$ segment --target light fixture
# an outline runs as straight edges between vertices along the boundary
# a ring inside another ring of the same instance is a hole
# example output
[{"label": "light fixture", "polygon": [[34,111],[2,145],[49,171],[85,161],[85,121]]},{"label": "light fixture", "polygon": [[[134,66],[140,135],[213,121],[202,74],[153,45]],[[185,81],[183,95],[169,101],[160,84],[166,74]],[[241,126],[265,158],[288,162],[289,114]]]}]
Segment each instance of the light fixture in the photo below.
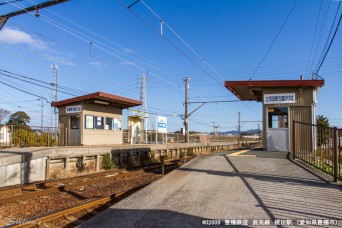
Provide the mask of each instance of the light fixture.
[{"label": "light fixture", "polygon": [[97,100],[94,100],[94,103],[106,105],[109,105],[110,103],[111,102]]}]

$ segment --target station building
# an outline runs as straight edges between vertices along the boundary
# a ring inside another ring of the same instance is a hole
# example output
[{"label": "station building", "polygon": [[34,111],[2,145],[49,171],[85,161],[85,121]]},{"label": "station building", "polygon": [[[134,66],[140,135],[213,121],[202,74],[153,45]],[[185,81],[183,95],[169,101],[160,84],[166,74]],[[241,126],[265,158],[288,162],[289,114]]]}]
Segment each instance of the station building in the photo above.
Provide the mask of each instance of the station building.
[{"label": "station building", "polygon": [[[263,146],[269,151],[291,151],[293,135],[292,126],[293,120],[311,124],[316,124],[316,112],[317,100],[316,98],[319,88],[324,85],[324,80],[273,80],[255,81],[249,80],[247,81],[225,81],[225,87],[229,90],[242,101],[253,101],[262,102],[263,106]],[[299,136],[297,133],[296,137],[304,137],[314,141],[314,132],[307,129],[307,132],[302,132]]]},{"label": "station building", "polygon": [[73,146],[96,145],[102,145],[123,144],[122,117],[122,110],[132,107],[141,105],[141,101],[131,99],[115,95],[102,92],[97,92],[90,94],[72,98],[52,103],[51,107],[57,107],[59,115],[58,121],[59,133],[59,146]]}]

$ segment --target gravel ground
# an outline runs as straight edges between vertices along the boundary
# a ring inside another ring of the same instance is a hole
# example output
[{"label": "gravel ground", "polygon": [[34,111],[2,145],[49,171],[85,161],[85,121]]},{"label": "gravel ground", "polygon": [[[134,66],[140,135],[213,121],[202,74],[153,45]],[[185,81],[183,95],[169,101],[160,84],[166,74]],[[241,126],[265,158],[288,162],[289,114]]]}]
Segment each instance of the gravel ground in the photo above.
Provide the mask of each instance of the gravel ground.
[{"label": "gravel ground", "polygon": [[144,183],[153,181],[160,177],[160,175],[146,172],[141,172],[134,175],[120,178],[112,178],[105,182],[80,186],[67,192],[58,192],[46,195],[29,198],[28,199],[0,205],[0,226],[9,225],[13,221],[23,221],[30,218],[73,206],[90,200],[96,198],[109,195],[114,193],[127,190],[133,187]]}]

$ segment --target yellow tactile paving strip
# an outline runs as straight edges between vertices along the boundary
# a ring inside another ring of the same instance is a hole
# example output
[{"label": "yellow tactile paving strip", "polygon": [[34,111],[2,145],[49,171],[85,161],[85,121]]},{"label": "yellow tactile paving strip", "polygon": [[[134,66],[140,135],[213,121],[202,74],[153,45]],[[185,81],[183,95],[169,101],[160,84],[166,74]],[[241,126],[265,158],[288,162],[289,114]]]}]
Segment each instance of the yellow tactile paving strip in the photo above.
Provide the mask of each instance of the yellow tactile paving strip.
[{"label": "yellow tactile paving strip", "polygon": [[244,153],[249,152],[255,148],[250,148],[252,149],[248,149],[236,152],[228,155],[229,156],[243,156],[256,157],[256,155],[241,155]]}]

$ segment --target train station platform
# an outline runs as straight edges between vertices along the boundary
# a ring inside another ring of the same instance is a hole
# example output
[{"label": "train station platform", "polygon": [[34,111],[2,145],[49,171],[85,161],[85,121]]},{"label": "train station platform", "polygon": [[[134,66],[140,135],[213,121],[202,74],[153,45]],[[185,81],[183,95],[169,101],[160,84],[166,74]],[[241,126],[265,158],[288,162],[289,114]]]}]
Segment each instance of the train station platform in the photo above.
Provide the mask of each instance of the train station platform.
[{"label": "train station platform", "polygon": [[198,227],[202,225],[219,224],[223,226],[230,225],[244,227],[266,226],[279,227],[300,226],[304,227],[317,226],[342,226],[342,186],[331,183],[314,172],[297,162],[287,159],[288,154],[281,152],[252,151],[246,150],[236,150],[204,155],[200,156],[139,191],[126,198],[82,224],[79,227]]},{"label": "train station platform", "polygon": [[[210,153],[213,151],[221,151],[238,147],[237,142],[209,142],[207,143],[179,143],[157,144],[129,144],[93,146],[57,147],[38,147],[16,148],[8,148],[0,150],[0,187],[28,183],[45,180],[52,178],[61,178],[70,177],[77,174],[71,171],[76,169],[76,159],[81,158],[90,166],[86,167],[89,172],[96,172],[101,171],[100,165],[102,156],[109,153],[115,163],[121,166],[128,166],[130,161],[136,165],[140,165],[142,158],[149,159],[153,154],[153,159],[158,160],[161,155],[171,158],[178,158],[180,154],[189,151],[195,154]],[[250,145],[258,144],[258,141],[248,142]],[[59,173],[65,173],[64,177],[60,177]]]}]

